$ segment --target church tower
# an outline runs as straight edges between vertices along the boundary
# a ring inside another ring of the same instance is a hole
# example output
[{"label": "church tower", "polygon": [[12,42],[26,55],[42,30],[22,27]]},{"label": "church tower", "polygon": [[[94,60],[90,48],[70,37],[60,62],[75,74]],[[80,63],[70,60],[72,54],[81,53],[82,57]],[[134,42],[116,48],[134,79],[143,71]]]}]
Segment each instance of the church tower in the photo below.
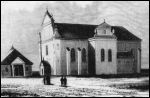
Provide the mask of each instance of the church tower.
[{"label": "church tower", "polygon": [[96,65],[91,65],[95,67],[95,73],[96,75],[105,74],[116,74],[117,72],[117,65],[116,63],[117,59],[116,55],[117,57],[117,39],[115,35],[114,34],[114,29],[112,29],[112,27],[104,21],[103,23],[97,26],[95,30],[95,33],[94,37],[93,37],[89,39],[90,45],[93,48],[94,52],[95,61],[96,62],[92,63]]},{"label": "church tower", "polygon": [[[54,75],[58,75],[56,74],[60,72],[60,70],[58,70],[60,66],[59,58],[60,54],[59,49],[58,51],[60,44],[60,39],[59,41],[60,36],[58,32],[57,26],[55,25],[55,21],[52,15],[52,14],[49,13],[48,9],[47,9],[44,16],[42,23],[40,32],[41,38],[41,49],[39,50],[43,50],[41,52],[42,57],[41,55],[41,58],[48,62],[51,67],[51,74]],[[42,73],[43,67],[39,68],[41,69],[41,74],[43,75]]]}]

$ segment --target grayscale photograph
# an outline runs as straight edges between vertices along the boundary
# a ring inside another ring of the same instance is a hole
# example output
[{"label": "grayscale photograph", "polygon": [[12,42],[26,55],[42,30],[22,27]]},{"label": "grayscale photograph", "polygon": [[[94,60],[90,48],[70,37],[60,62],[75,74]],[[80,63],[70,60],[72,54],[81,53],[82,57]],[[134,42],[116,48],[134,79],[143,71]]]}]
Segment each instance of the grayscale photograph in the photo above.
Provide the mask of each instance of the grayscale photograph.
[{"label": "grayscale photograph", "polygon": [[1,1],[1,97],[149,97],[149,1]]}]

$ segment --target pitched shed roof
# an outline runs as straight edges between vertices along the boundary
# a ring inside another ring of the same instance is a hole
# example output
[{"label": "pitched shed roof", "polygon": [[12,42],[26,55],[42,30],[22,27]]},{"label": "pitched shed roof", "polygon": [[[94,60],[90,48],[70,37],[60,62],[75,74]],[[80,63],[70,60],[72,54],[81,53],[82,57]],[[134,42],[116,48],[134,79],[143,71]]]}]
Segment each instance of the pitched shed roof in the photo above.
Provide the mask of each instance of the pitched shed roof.
[{"label": "pitched shed roof", "polygon": [[[86,39],[94,37],[94,36],[95,32],[94,34],[95,28],[99,25],[94,25],[82,24],[78,24],[62,23],[55,23],[55,27],[57,27],[59,33],[62,38],[69,39]],[[121,26],[111,26],[113,30],[114,28],[115,33],[114,34],[117,38],[117,40],[130,41],[141,41],[141,39],[134,35],[129,31],[125,28]]]},{"label": "pitched shed roof", "polygon": [[8,55],[1,63],[1,65],[9,65],[18,57],[25,62],[26,65],[33,65],[33,63],[24,56],[17,50],[14,48],[12,49],[11,50],[11,51]]}]

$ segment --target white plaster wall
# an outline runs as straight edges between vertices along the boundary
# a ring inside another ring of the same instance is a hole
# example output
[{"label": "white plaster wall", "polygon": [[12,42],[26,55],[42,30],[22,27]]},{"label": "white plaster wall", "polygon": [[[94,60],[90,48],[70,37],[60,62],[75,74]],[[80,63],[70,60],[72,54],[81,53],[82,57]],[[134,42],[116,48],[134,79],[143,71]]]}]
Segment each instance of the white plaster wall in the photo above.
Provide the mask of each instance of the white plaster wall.
[{"label": "white plaster wall", "polygon": [[[78,57],[77,53],[78,49],[77,51],[78,48],[82,49],[85,48],[86,49],[87,57],[86,55],[87,62],[85,63],[82,62],[81,66],[82,64],[82,72],[81,70],[82,74],[86,74],[83,72],[87,71],[85,72],[88,73],[88,41],[86,40],[61,40],[61,62],[60,60],[61,64],[60,62],[61,66],[61,73],[63,74],[67,74],[67,64],[66,60],[67,62],[66,57],[66,48],[69,47],[70,49],[73,48],[75,49],[76,59],[76,61],[72,63],[72,61],[70,65],[71,70],[78,71]],[[77,73],[76,76],[78,73],[77,71]]]},{"label": "white plaster wall", "polygon": [[54,75],[62,75],[60,74],[61,72],[61,61],[60,63],[61,59],[61,40],[60,39],[57,39],[53,40],[54,44],[53,43],[54,51],[54,58],[53,56],[54,60],[53,58],[54,62],[54,66],[53,66],[55,71]]},{"label": "white plaster wall", "polygon": [[53,37],[53,30],[51,25],[50,24],[48,25],[43,27],[41,31],[41,37],[43,43],[45,41],[48,40]]},{"label": "white plaster wall", "polygon": [[[60,70],[60,59],[61,61],[60,54],[61,50],[60,46],[61,48],[60,41],[59,39],[54,39],[52,40],[42,44],[42,56],[44,59],[44,60],[48,61],[51,66],[52,75],[59,75],[61,71]],[[48,47],[48,55],[46,55],[46,44]]]},{"label": "white plaster wall", "polygon": [[[117,68],[116,64],[117,66],[116,61],[117,63],[116,59],[117,45],[116,39],[104,39],[100,38],[102,39],[95,39],[91,41],[95,41],[95,59],[96,63],[95,62],[96,66],[96,75],[105,74],[116,74],[117,72]],[[101,49],[104,49],[105,51],[105,61],[103,62],[101,62]],[[112,51],[112,62],[108,62],[108,50],[111,49]],[[94,46],[94,43],[92,43],[93,44]]]},{"label": "white plaster wall", "polygon": [[[54,66],[53,68],[54,64],[54,52],[53,45],[53,41],[48,41],[50,42],[44,43],[42,45],[42,58],[44,58],[44,60],[48,61],[51,66],[52,70],[52,74],[54,74]],[[46,46],[48,46],[48,55],[46,55]]]}]

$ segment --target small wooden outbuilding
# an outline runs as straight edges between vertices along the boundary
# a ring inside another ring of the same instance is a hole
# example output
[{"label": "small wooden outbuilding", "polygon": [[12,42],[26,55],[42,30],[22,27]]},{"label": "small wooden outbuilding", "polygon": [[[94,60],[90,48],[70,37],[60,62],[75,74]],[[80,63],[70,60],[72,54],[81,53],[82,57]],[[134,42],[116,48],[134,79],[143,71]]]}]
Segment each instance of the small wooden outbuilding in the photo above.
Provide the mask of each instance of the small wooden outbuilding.
[{"label": "small wooden outbuilding", "polygon": [[13,47],[12,47],[9,52],[8,56],[1,62],[1,77],[26,77],[31,76],[32,72],[32,67],[33,63],[24,56],[17,50]]}]

